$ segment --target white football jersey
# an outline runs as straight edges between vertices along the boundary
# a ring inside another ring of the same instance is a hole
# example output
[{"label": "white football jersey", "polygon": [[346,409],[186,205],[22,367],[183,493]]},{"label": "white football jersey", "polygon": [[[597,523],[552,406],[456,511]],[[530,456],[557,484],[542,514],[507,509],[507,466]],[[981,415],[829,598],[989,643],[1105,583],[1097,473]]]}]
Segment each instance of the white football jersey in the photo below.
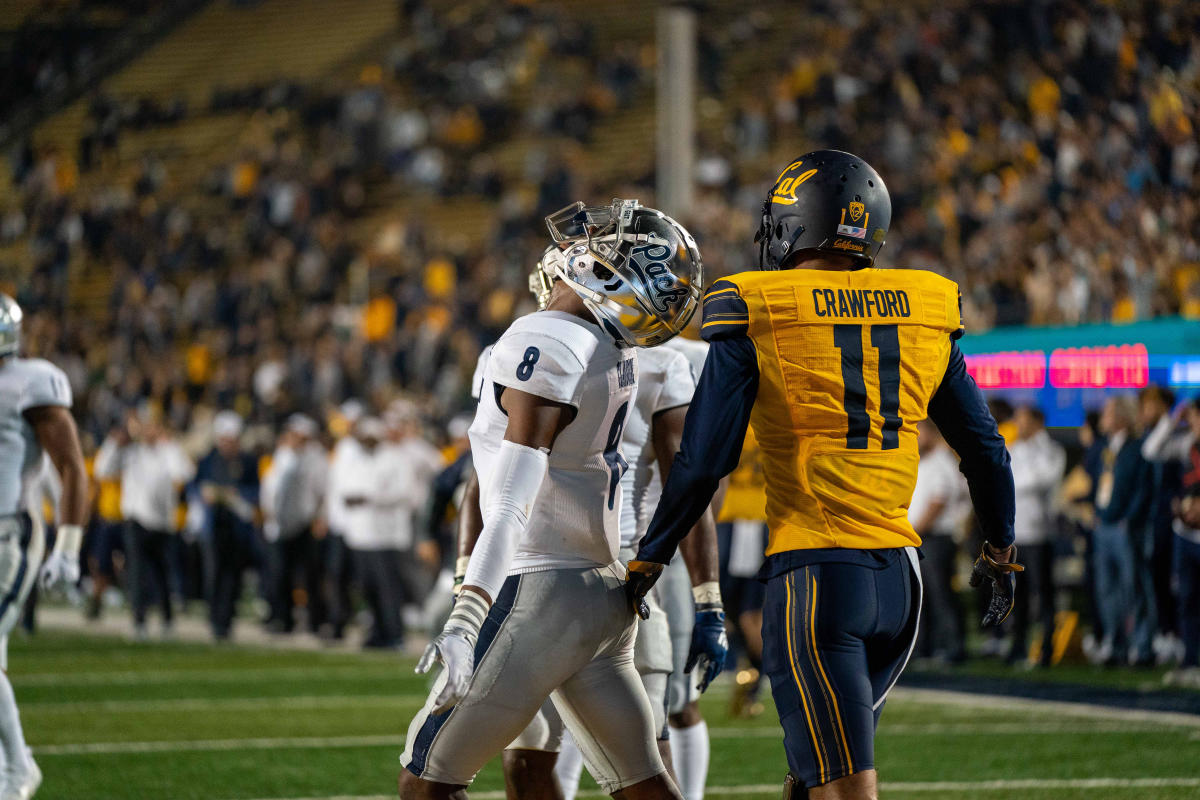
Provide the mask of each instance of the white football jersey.
[{"label": "white football jersey", "polygon": [[661,346],[677,351],[684,355],[691,366],[695,381],[699,380],[709,349],[709,344],[702,340],[687,339],[681,336],[676,336]]},{"label": "white football jersey", "polygon": [[[709,344],[701,340],[686,339],[681,336],[676,336],[658,347],[673,350],[683,355],[691,366],[693,391],[699,380],[708,352]],[[653,464],[639,508],[639,528],[638,539],[644,536],[661,497],[662,489],[661,476],[656,464]]]},{"label": "white football jersey", "polygon": [[36,491],[43,468],[43,450],[24,414],[29,409],[45,406],[71,407],[72,399],[70,385],[62,370],[45,360],[12,358],[0,363],[0,515],[9,515],[26,510],[41,499]]},{"label": "white football jersey", "polygon": [[475,388],[481,389],[478,408],[469,435],[485,513],[491,503],[495,461],[508,423],[500,394],[507,387],[576,407],[577,414],[558,436],[549,457],[549,467],[512,562],[510,575],[556,568],[607,566],[617,560],[622,496],[620,481],[627,465],[620,452],[621,435],[636,394],[638,365],[635,349],[618,347],[599,327],[573,315],[555,311],[539,311],[516,320],[482,360],[483,374]]},{"label": "white football jersey", "polygon": [[[625,427],[621,449],[630,466],[621,482],[624,500],[621,517],[621,548],[636,548],[648,525],[655,506],[645,508],[648,490],[653,476],[658,472],[652,433],[654,416],[660,412],[690,404],[696,385],[689,362],[681,352],[662,346],[642,349],[639,354],[639,371],[637,396]],[[658,493],[652,499],[657,502]]]}]

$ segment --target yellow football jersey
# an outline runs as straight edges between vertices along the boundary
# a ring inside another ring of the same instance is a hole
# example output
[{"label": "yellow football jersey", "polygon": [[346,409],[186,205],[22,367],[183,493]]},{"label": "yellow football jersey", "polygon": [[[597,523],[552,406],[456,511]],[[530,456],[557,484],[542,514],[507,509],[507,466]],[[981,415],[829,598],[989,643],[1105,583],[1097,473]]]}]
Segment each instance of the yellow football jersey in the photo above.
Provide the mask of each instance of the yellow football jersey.
[{"label": "yellow football jersey", "polygon": [[766,521],[766,504],[765,483],[760,452],[753,430],[747,430],[737,468],[730,474],[728,485],[718,517],[718,522],[747,521]]},{"label": "yellow football jersey", "polygon": [[906,515],[916,479],[918,461],[916,424],[927,417],[927,409],[947,367],[952,341],[961,331],[958,285],[929,271],[868,269],[840,271],[795,269],[741,273],[715,284],[709,298],[721,292],[737,293],[749,314],[708,314],[704,327],[743,324],[757,352],[759,383],[750,423],[761,454],[770,537],[767,554],[810,548],[889,548],[921,544]]}]

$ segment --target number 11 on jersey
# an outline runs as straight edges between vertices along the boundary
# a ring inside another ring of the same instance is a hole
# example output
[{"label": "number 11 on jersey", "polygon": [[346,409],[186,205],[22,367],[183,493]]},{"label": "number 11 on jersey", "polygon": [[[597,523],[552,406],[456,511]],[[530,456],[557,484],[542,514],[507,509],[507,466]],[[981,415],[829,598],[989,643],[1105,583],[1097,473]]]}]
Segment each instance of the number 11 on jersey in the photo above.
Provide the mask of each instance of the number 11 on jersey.
[{"label": "number 11 on jersey", "polygon": [[[867,391],[865,382],[862,337],[862,325],[842,324],[833,327],[834,345],[840,350],[844,393],[843,405],[847,415],[847,430],[846,445],[848,449],[867,449],[872,421],[867,409]],[[903,423],[899,415],[900,355],[898,325],[875,325],[871,327],[871,343],[879,353],[877,381],[880,400],[880,413],[883,418],[881,433],[881,450],[890,450],[899,448],[899,430]]]}]

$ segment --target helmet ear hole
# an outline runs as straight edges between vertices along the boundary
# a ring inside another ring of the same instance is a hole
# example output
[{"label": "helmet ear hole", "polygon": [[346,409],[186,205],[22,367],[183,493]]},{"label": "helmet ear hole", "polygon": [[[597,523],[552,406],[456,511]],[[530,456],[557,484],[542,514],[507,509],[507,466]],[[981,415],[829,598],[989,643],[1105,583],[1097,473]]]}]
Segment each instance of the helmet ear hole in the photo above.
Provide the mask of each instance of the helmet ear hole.
[{"label": "helmet ear hole", "polygon": [[777,238],[783,236],[783,227],[782,223],[777,223],[775,229],[775,235]]},{"label": "helmet ear hole", "polygon": [[593,261],[593,274],[599,281],[608,281],[612,279],[613,275],[612,271],[600,264],[598,261]]}]

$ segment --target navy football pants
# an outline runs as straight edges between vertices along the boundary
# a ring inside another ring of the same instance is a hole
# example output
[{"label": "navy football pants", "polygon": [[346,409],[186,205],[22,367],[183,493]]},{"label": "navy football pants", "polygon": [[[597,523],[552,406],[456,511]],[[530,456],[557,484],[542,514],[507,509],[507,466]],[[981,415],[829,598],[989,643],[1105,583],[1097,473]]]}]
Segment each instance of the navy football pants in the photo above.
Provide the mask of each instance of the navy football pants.
[{"label": "navy football pants", "polygon": [[814,787],[860,771],[874,769],[874,735],[886,696],[904,668],[915,642],[921,601],[921,584],[914,549],[875,551],[884,557],[878,566],[830,561],[802,566],[772,578],[767,582],[763,629],[764,647],[763,660],[785,735],[784,743],[790,770],[806,787]]}]

